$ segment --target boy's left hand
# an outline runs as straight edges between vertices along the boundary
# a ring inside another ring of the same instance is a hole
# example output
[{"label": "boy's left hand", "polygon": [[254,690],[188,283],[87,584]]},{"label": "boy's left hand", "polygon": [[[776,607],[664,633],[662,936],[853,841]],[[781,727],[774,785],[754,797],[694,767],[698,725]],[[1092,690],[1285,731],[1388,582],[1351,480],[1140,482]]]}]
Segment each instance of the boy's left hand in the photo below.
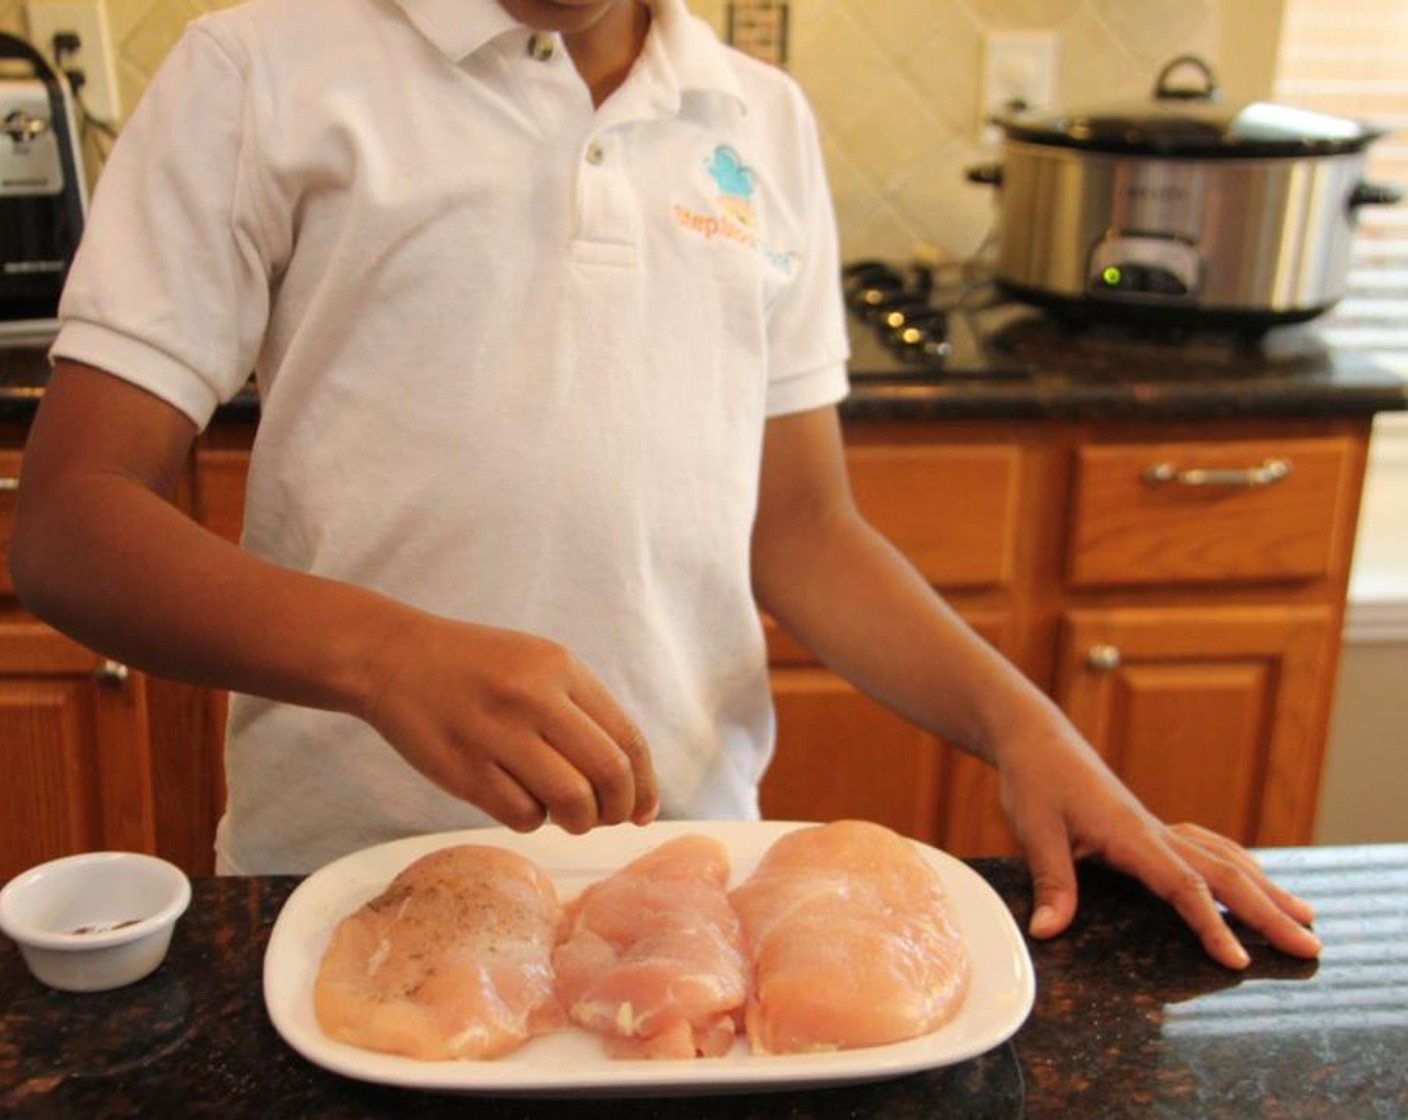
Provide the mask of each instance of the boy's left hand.
[{"label": "boy's left hand", "polygon": [[1249,852],[1230,839],[1194,824],[1166,825],[1146,810],[1085,742],[1073,735],[1007,749],[998,765],[1003,804],[1027,858],[1033,881],[1035,904],[1029,932],[1040,939],[1054,936],[1069,926],[1078,905],[1074,860],[1092,856],[1134,877],[1175,908],[1215,960],[1237,970],[1249,964],[1249,955],[1223,919],[1219,903],[1278,950],[1300,957],[1315,957],[1321,942],[1306,926],[1313,918],[1312,906],[1269,881]]}]

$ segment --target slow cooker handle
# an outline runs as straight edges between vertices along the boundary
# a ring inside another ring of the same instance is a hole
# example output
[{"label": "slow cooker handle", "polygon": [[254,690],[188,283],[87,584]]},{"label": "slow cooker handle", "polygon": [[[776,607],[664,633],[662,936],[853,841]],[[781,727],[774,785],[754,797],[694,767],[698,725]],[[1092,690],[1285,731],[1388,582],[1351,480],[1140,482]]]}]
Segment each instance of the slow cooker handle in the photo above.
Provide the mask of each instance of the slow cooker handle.
[{"label": "slow cooker handle", "polygon": [[[1154,98],[1160,100],[1194,100],[1211,101],[1218,100],[1221,94],[1219,85],[1211,66],[1199,56],[1192,54],[1184,54],[1171,59],[1160,71],[1155,83]],[[1186,65],[1199,71],[1204,84],[1202,89],[1169,85],[1169,80],[1174,72]]]},{"label": "slow cooker handle", "polygon": [[1352,211],[1364,205],[1394,205],[1403,199],[1403,189],[1395,184],[1358,183],[1350,196],[1348,205]]}]

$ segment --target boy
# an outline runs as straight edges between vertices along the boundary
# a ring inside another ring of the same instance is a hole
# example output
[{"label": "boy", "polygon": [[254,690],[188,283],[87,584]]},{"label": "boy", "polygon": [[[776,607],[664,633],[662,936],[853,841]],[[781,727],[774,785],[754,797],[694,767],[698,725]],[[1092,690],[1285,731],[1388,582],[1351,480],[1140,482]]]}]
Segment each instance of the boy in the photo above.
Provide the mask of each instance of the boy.
[{"label": "boy", "polygon": [[[107,166],[63,303],[54,374],[28,446],[13,555],[15,582],[32,608],[93,647],[149,670],[234,690],[227,754],[230,800],[216,843],[222,871],[306,871],[342,853],[395,836],[499,821],[526,830],[550,818],[572,832],[631,819],[752,816],[773,727],[755,599],[832,666],[911,719],[998,766],[1006,805],[1035,875],[1034,935],[1056,934],[1075,912],[1072,855],[1100,855],[1170,900],[1219,962],[1240,968],[1248,958],[1219,915],[1215,897],[1285,951],[1315,954],[1307,907],[1270,884],[1236,844],[1192,826],[1164,827],[1133,799],[1047,699],[972,634],[856,512],[848,494],[835,405],[846,390],[834,227],[810,112],[786,76],[723,48],[676,0],[259,0],[196,21],[153,83]],[[242,550],[211,537],[163,500],[198,431],[253,368],[262,394]]]}]

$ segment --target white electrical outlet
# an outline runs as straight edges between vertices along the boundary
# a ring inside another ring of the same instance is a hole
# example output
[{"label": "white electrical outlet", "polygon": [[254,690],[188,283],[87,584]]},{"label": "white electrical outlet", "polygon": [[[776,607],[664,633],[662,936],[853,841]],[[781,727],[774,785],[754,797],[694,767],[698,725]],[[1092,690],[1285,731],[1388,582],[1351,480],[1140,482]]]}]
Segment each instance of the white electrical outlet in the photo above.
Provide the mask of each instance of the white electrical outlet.
[{"label": "white electrical outlet", "polygon": [[69,31],[79,36],[81,44],[77,51],[64,57],[63,69],[81,69],[86,77],[81,97],[88,111],[95,117],[108,122],[117,122],[121,112],[119,100],[113,44],[104,3],[100,0],[28,0],[26,7],[30,43],[51,62],[55,63],[53,42],[56,34]]},{"label": "white electrical outlet", "polygon": [[1032,108],[1050,106],[1055,102],[1058,70],[1059,40],[1056,32],[1022,31],[989,34],[985,41],[978,125],[981,138],[988,144],[995,144],[1001,132],[990,125],[990,119],[1007,111],[1016,103]]}]

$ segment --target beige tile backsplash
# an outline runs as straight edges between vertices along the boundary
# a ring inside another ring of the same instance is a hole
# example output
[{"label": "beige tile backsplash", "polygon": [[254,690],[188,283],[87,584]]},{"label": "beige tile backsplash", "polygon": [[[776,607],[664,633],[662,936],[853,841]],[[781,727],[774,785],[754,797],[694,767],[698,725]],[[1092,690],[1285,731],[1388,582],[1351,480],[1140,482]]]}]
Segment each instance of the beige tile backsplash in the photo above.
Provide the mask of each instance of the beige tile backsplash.
[{"label": "beige tile backsplash", "polygon": [[[981,242],[992,220],[992,192],[966,182],[964,169],[991,157],[979,138],[978,101],[984,35],[990,31],[1040,29],[1058,33],[1060,45],[1058,101],[1069,104],[1140,95],[1148,91],[1162,62],[1190,50],[1216,58],[1220,7],[1235,0],[791,0],[790,68],[807,91],[819,116],[846,258],[867,255],[903,257],[923,242],[953,256],[966,256]],[[119,86],[124,108],[130,109],[188,20],[229,0],[105,0],[118,51]],[[25,34],[24,0],[0,0],[0,29]],[[697,12],[722,31],[728,0],[689,0]]]},{"label": "beige tile backsplash", "polygon": [[[1220,0],[793,0],[789,67],[808,93],[820,121],[845,258],[872,255],[903,258],[923,243],[955,258],[976,250],[993,223],[993,192],[965,180],[966,168],[994,158],[981,139],[979,102],[984,36],[993,31],[1044,30],[1056,33],[1059,41],[1058,104],[1079,104],[1141,96],[1148,92],[1161,65],[1179,53],[1193,52],[1217,59]],[[696,11],[722,29],[728,0],[690,0]]]}]

